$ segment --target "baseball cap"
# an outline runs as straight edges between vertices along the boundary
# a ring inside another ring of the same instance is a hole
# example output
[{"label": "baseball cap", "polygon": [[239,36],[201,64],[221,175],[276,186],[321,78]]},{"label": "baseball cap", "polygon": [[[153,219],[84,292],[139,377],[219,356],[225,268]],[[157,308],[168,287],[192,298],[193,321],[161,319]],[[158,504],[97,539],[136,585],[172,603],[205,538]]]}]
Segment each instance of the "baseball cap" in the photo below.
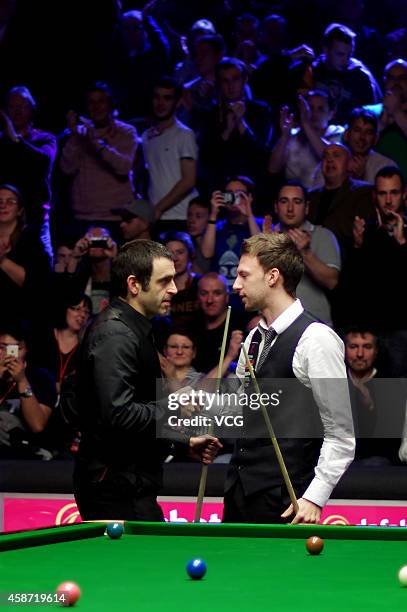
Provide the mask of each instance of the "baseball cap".
[{"label": "baseball cap", "polygon": [[126,215],[124,216],[130,215],[134,217],[137,217],[150,223],[154,222],[154,208],[151,203],[146,200],[142,199],[136,199],[120,207],[115,208],[110,210],[113,214],[117,214],[121,216]]}]

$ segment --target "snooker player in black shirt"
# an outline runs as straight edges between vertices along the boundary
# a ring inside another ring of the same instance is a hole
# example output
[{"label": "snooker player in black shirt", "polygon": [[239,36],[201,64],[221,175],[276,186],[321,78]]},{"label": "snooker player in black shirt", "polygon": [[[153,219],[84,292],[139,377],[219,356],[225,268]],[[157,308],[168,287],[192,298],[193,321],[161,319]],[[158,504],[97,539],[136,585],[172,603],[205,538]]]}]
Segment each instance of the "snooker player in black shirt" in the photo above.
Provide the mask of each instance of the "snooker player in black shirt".
[{"label": "snooker player in black shirt", "polygon": [[[112,285],[117,296],[95,321],[84,338],[79,358],[78,371],[77,405],[80,418],[82,435],[74,475],[75,497],[83,520],[112,519],[162,521],[163,515],[156,498],[162,479],[162,462],[171,451],[169,442],[156,436],[156,422],[162,418],[164,409],[156,401],[156,383],[161,377],[160,363],[153,339],[150,319],[158,314],[165,315],[177,290],[174,282],[175,270],[171,254],[164,246],[149,240],[133,240],[121,248],[112,265]],[[207,464],[211,462],[221,445],[217,439],[210,436],[184,437],[179,433],[180,438],[175,444],[187,450],[189,455]]]}]

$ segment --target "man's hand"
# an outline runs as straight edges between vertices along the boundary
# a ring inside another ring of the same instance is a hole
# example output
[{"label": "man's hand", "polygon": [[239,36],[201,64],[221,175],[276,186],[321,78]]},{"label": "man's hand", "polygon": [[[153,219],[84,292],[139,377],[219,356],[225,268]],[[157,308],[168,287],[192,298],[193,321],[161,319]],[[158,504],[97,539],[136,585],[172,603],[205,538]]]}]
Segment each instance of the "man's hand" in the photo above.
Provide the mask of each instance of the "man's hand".
[{"label": "man's hand", "polygon": [[401,462],[406,463],[407,463],[407,439],[403,439],[398,452],[399,458]]},{"label": "man's hand", "polygon": [[213,462],[217,454],[218,450],[222,448],[223,446],[217,438],[207,435],[204,435],[196,437],[191,437],[189,443],[189,448],[188,453],[190,457],[208,465]]},{"label": "man's hand", "polygon": [[239,202],[234,205],[236,209],[247,218],[253,216],[252,208],[253,196],[249,194],[242,191],[239,191],[237,195],[239,196]]},{"label": "man's hand", "polygon": [[310,250],[311,238],[311,234],[303,230],[296,228],[293,229],[289,229],[287,232],[288,235],[297,247],[300,252],[304,252]]},{"label": "man's hand", "polygon": [[300,95],[299,96],[298,101],[299,99],[300,121],[302,126],[309,124],[311,117],[311,112],[310,107],[307,101],[304,96]]},{"label": "man's hand", "polygon": [[367,158],[361,155],[354,155],[349,159],[348,166],[348,171],[353,178],[360,179],[365,175]]},{"label": "man's hand", "polygon": [[229,357],[233,360],[237,357],[240,351],[244,336],[242,331],[238,330],[232,331],[230,342],[227,353]]},{"label": "man's hand", "polygon": [[404,234],[404,220],[402,216],[400,214],[393,211],[389,211],[389,214],[393,216],[396,221],[396,224],[392,227],[394,227],[394,232],[393,236],[397,242],[401,245],[405,245],[406,241]]},{"label": "man's hand", "polygon": [[71,257],[74,258],[79,259],[81,258],[88,253],[90,244],[88,239],[85,235],[77,241],[72,252]]},{"label": "man's hand", "polygon": [[[291,522],[291,524],[318,524],[320,520],[322,509],[321,507],[303,498],[298,498],[298,511]],[[286,518],[290,517],[294,512],[293,506],[291,503],[290,506],[282,513],[281,517]]]},{"label": "man's hand", "polygon": [[111,237],[107,237],[107,248],[103,249],[103,253],[106,258],[112,259],[116,257],[118,250],[117,244],[115,243]]},{"label": "man's hand", "polygon": [[210,218],[217,218],[219,213],[220,209],[225,207],[223,196],[223,192],[222,192],[218,190],[214,192],[213,191],[212,196],[210,201],[211,207],[211,213]]},{"label": "man's hand", "polygon": [[19,142],[20,139],[18,135],[10,118],[4,111],[0,110],[0,114],[3,119],[4,125],[4,132],[7,137],[14,142]]},{"label": "man's hand", "polygon": [[265,215],[262,227],[262,232],[267,234],[278,233],[279,233],[276,225],[274,223],[273,225],[273,220],[271,215]]},{"label": "man's hand", "polygon": [[366,221],[360,217],[356,216],[354,219],[352,231],[353,233],[353,240],[355,248],[360,248],[363,246],[363,242],[366,223]]},{"label": "man's hand", "polygon": [[280,113],[280,128],[282,135],[290,135],[291,130],[294,124],[294,115],[290,111],[288,106],[282,106]]}]

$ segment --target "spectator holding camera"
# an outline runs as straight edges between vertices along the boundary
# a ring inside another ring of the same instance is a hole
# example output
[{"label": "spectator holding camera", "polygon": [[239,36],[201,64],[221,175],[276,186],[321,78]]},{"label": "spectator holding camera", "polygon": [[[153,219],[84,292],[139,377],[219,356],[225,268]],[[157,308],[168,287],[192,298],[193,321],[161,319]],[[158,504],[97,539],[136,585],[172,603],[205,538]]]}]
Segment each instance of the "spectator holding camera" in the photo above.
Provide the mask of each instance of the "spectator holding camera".
[{"label": "spectator holding camera", "polygon": [[103,227],[91,227],[84,236],[76,242],[65,271],[61,273],[54,273],[54,289],[56,294],[67,294],[84,293],[91,298],[92,310],[95,314],[101,312],[108,304],[110,300],[110,273],[112,259],[117,255],[117,245],[112,239],[108,230]]},{"label": "spectator holding camera", "polygon": [[60,166],[63,173],[72,177],[71,198],[71,206],[76,228],[82,233],[90,223],[101,224],[115,234],[119,235],[119,218],[111,212],[117,202],[127,202],[133,198],[132,173],[138,141],[137,132],[134,127],[115,119],[115,107],[111,92],[105,83],[97,83],[88,90],[86,98],[88,117],[80,117],[75,111],[70,111],[67,116],[69,135],[62,151]]},{"label": "spectator holding camera", "polygon": [[[3,184],[0,189],[0,322],[12,314],[16,320],[27,319],[38,324],[39,320],[46,319],[44,308],[49,288],[51,270],[49,257],[36,231],[26,226],[25,219],[25,212],[20,192],[13,185]],[[35,290],[36,300],[31,299]]]},{"label": "spectator holding camera", "polygon": [[[212,194],[211,203],[211,210],[206,231],[202,239],[201,246],[202,254],[208,258],[212,258],[212,269],[226,278],[229,289],[231,290],[236,277],[236,271],[239,261],[241,245],[244,239],[261,232],[260,226],[253,213],[252,206],[254,195],[254,182],[246,176],[235,176],[228,181],[224,192],[216,191]],[[240,309],[242,308],[240,298],[235,305]],[[223,210],[224,216],[222,220],[217,219]]]},{"label": "spectator holding camera", "polygon": [[20,327],[6,324],[0,332],[0,458],[29,458],[50,459],[52,454],[39,448],[39,440],[36,435],[43,431],[50,417],[57,398],[55,384],[51,374],[47,370],[36,368],[30,363],[27,347],[27,335]]}]

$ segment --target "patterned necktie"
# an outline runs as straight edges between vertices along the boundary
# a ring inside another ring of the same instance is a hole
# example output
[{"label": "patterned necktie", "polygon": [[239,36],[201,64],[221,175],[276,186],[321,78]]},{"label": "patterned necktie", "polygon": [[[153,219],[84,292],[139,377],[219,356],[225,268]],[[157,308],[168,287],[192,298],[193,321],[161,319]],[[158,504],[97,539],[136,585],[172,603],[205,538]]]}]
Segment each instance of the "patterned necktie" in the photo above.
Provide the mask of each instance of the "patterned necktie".
[{"label": "patterned necktie", "polygon": [[273,341],[277,335],[277,333],[274,328],[270,327],[265,334],[264,345],[256,366],[256,371],[259,371],[266,359],[270,350],[271,345]]}]

